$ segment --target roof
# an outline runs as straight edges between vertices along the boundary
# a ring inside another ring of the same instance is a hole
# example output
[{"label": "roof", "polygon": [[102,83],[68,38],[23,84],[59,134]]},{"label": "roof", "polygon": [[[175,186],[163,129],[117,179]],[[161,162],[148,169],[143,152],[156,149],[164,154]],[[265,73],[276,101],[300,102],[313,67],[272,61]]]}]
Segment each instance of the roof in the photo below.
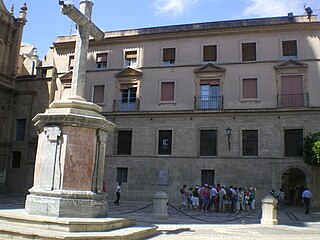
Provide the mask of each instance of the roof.
[{"label": "roof", "polygon": [[[209,22],[178,25],[164,26],[146,28],[125,30],[105,32],[105,39],[113,38],[126,37],[138,36],[149,35],[155,35],[177,33],[198,31],[226,29],[239,28],[254,27],[271,26],[293,24],[299,24],[320,23],[317,20],[317,16],[312,16],[309,21],[308,16],[294,16],[292,19],[287,16],[283,16],[281,17],[258,18],[252,19],[233,20],[225,21]],[[69,36],[59,36],[56,41],[56,43],[61,43],[75,41],[75,35],[71,35]]]}]

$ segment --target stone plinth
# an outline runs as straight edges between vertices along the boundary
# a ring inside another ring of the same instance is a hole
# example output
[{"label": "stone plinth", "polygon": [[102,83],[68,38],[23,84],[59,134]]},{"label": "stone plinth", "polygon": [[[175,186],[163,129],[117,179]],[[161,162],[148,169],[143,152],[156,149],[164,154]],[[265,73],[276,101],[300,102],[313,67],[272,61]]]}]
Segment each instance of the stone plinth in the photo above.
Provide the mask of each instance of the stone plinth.
[{"label": "stone plinth", "polygon": [[164,192],[160,192],[162,191],[158,192],[154,195],[154,202],[153,217],[157,219],[166,219],[169,217],[168,212],[168,202],[169,196]]},{"label": "stone plinth", "polygon": [[99,114],[101,108],[95,104],[84,101],[72,100],[53,102],[45,113],[37,115],[33,120],[40,131],[39,135],[33,186],[29,191],[26,201],[26,210],[29,214],[60,217],[102,217],[107,215],[107,207],[106,194],[102,192],[107,132],[112,130],[114,125],[106,120],[103,116]]},{"label": "stone plinth", "polygon": [[262,213],[261,224],[268,225],[276,225],[278,224],[277,215],[277,199],[269,195],[268,195],[262,199]]}]

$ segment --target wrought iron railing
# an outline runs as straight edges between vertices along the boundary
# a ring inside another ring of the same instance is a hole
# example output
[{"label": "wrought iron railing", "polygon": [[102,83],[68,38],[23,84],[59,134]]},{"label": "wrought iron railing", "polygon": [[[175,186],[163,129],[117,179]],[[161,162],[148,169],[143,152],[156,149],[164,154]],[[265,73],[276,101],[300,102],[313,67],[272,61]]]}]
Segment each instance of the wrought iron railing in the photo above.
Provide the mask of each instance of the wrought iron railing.
[{"label": "wrought iron railing", "polygon": [[308,107],[309,105],[309,98],[308,93],[303,93],[301,94],[280,94],[277,96],[278,100],[278,107]]},{"label": "wrought iron railing", "polygon": [[222,109],[223,107],[223,96],[214,96],[210,97],[195,97],[195,107],[197,110],[208,109]]},{"label": "wrought iron railing", "polygon": [[137,100],[133,102],[124,102],[121,100],[114,100],[113,103],[113,110],[116,112],[135,112],[139,111],[139,107],[140,103],[139,99],[135,99]]}]

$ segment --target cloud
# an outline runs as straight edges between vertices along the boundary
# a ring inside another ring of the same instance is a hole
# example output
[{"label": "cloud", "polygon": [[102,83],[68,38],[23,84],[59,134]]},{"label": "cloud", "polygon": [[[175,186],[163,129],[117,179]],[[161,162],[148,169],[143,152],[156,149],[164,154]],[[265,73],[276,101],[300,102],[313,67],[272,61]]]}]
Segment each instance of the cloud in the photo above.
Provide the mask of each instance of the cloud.
[{"label": "cloud", "polygon": [[287,15],[287,13],[292,12],[296,15],[305,13],[304,12],[304,4],[308,2],[304,0],[253,0],[249,0],[249,6],[244,9],[242,13],[245,17],[257,17],[276,16],[280,16]]},{"label": "cloud", "polygon": [[154,5],[156,9],[156,15],[171,16],[176,16],[185,14],[191,6],[198,2],[200,0],[156,0],[154,4]]}]

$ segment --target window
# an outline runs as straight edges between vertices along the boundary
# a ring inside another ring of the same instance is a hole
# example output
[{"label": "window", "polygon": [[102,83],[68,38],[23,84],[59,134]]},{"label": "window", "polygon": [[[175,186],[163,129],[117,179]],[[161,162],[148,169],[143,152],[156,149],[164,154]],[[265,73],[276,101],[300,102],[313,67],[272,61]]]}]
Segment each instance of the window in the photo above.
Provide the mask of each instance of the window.
[{"label": "window", "polygon": [[243,43],[242,46],[242,61],[256,61],[256,43]]},{"label": "window", "polygon": [[218,109],[222,107],[222,98],[220,95],[220,80],[218,79],[213,79],[211,80],[201,80],[200,83],[200,97],[198,98],[197,105],[198,109]]},{"label": "window", "polygon": [[128,168],[117,168],[117,182],[127,182],[128,174]]},{"label": "window", "polygon": [[175,57],[176,49],[174,48],[166,48],[164,49],[163,50],[163,64],[167,65],[171,65],[175,64],[175,60],[176,56]]},{"label": "window", "polygon": [[288,58],[296,58],[297,56],[297,41],[295,40],[291,40],[289,41],[282,41],[282,49],[283,57]]},{"label": "window", "polygon": [[243,156],[258,156],[258,130],[243,130],[242,133],[242,152]]},{"label": "window", "polygon": [[301,129],[288,129],[284,131],[285,151],[285,156],[288,157],[302,157],[303,155],[303,130]]},{"label": "window", "polygon": [[15,140],[18,141],[24,141],[25,139],[25,133],[26,123],[26,119],[17,119],[16,122],[16,135]]},{"label": "window", "polygon": [[41,77],[44,78],[47,76],[47,69],[41,69]]},{"label": "window", "polygon": [[170,130],[159,130],[159,139],[158,154],[161,155],[171,155],[172,141],[172,131]]},{"label": "window", "polygon": [[206,46],[203,46],[203,61],[206,62],[213,62],[217,60],[217,46],[215,45],[210,45]]},{"label": "window", "polygon": [[214,184],[214,175],[215,171],[213,170],[201,170],[201,184],[204,185],[202,184],[207,184],[213,186]]},{"label": "window", "polygon": [[217,154],[217,131],[215,130],[201,130],[200,133],[200,156],[216,156]]},{"label": "window", "polygon": [[101,54],[97,54],[96,57],[96,68],[99,69],[106,69],[107,67],[107,58],[108,54],[106,53],[99,53]]},{"label": "window", "polygon": [[125,89],[123,89],[121,90],[122,98],[122,103],[133,103],[131,102],[135,103],[136,101],[137,88],[133,87]]},{"label": "window", "polygon": [[20,168],[21,164],[21,152],[17,151],[13,151],[15,152],[12,152],[12,157],[11,168]]},{"label": "window", "polygon": [[174,101],[174,87],[175,83],[173,82],[162,82],[161,85],[161,94],[160,101]]},{"label": "window", "polygon": [[137,66],[137,52],[136,50],[134,51],[126,51],[125,54],[125,67],[133,67]]},{"label": "window", "polygon": [[95,85],[93,88],[93,103],[103,103],[104,101],[104,87],[106,86],[102,85]]},{"label": "window", "polygon": [[289,76],[281,76],[281,92],[280,99],[282,108],[283,107],[300,107],[305,105],[305,99],[304,101],[305,96],[303,92],[303,83],[302,76],[300,75],[291,75]]},{"label": "window", "polygon": [[70,55],[72,56],[69,56],[69,61],[68,66],[69,70],[73,70],[74,66],[74,60],[75,56],[74,55]]},{"label": "window", "polygon": [[132,130],[119,130],[118,133],[117,150],[117,154],[122,155],[131,155],[132,139]]},{"label": "window", "polygon": [[243,92],[242,97],[245,99],[254,99],[258,97],[257,84],[257,79],[255,78],[247,78],[242,80]]}]

